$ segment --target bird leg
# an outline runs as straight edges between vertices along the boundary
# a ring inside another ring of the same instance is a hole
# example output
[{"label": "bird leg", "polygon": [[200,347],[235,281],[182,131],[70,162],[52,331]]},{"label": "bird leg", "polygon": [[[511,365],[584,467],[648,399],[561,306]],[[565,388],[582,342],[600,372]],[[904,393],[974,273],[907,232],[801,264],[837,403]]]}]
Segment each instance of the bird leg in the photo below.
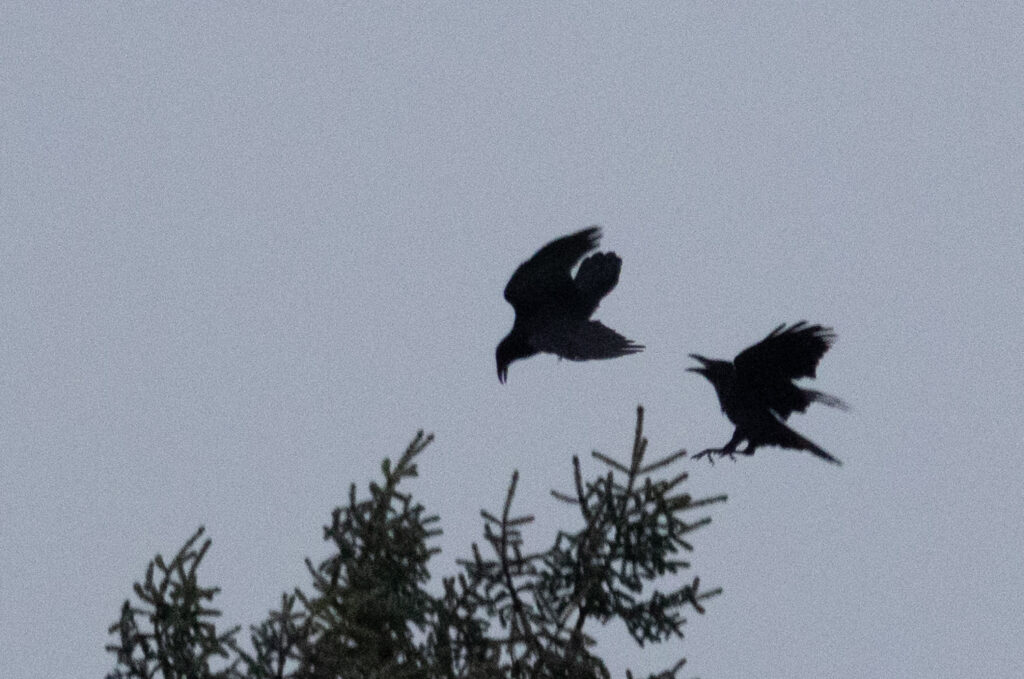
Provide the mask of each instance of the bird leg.
[{"label": "bird leg", "polygon": [[[726,445],[721,448],[708,448],[693,456],[693,460],[702,457],[706,457],[711,464],[715,464],[712,455],[723,457],[727,456],[735,462],[735,457],[736,449],[741,441],[743,440],[743,436],[737,431]],[[750,447],[748,442],[748,447],[743,451],[745,454]]]},{"label": "bird leg", "polygon": [[736,460],[735,455],[735,451],[728,450],[724,448],[708,448],[694,455],[692,459],[696,460],[702,457],[706,457],[711,464],[714,465],[714,459],[711,455],[717,455],[721,457],[727,456],[735,462]]}]

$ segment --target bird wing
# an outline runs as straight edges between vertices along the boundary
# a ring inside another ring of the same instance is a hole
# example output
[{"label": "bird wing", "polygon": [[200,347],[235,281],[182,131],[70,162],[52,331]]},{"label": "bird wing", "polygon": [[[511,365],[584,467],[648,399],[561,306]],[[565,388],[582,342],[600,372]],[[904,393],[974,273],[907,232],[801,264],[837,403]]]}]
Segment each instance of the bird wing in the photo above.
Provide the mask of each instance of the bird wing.
[{"label": "bird wing", "polygon": [[815,377],[817,364],[836,337],[831,329],[818,325],[810,325],[802,321],[787,327],[783,324],[777,327],[763,340],[740,353],[734,361],[738,383],[743,385],[743,389],[776,413],[784,421],[795,411],[805,411],[812,399],[810,393],[793,384],[793,380],[805,377]]},{"label": "bird wing", "polygon": [[552,353],[567,359],[577,361],[614,358],[642,351],[644,346],[631,341],[598,321],[574,321],[570,319],[557,319],[545,324],[530,336],[530,344],[541,351]]},{"label": "bird wing", "polygon": [[591,255],[582,261],[574,279],[576,286],[587,306],[587,318],[595,310],[601,299],[611,292],[617,284],[621,270],[622,260],[613,252],[599,252]]},{"label": "bird wing", "polygon": [[815,377],[817,365],[836,337],[831,328],[815,325],[808,325],[804,320],[788,327],[783,324],[776,328],[760,342],[742,351],[734,360],[738,378],[752,384],[792,380],[804,377]]},{"label": "bird wing", "polygon": [[547,244],[517,268],[505,288],[504,297],[518,312],[522,308],[549,302],[552,296],[564,295],[571,300],[575,292],[571,274],[572,268],[583,255],[597,247],[601,234],[599,227],[594,226],[557,239]]}]

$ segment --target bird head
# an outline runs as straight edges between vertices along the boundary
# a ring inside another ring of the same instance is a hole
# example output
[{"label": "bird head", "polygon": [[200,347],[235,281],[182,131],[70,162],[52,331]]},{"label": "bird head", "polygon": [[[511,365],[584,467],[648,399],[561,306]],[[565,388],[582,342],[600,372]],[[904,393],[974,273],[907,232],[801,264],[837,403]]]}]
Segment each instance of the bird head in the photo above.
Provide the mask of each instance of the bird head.
[{"label": "bird head", "polygon": [[528,345],[517,333],[513,332],[504,338],[497,347],[496,352],[497,373],[499,381],[503,384],[506,382],[507,378],[508,367],[513,361],[531,356],[537,352]]},{"label": "bird head", "polygon": [[728,380],[732,373],[733,367],[731,362],[722,360],[711,359],[695,354],[690,354],[689,356],[703,365],[687,368],[686,370],[703,376],[714,385],[718,385]]}]

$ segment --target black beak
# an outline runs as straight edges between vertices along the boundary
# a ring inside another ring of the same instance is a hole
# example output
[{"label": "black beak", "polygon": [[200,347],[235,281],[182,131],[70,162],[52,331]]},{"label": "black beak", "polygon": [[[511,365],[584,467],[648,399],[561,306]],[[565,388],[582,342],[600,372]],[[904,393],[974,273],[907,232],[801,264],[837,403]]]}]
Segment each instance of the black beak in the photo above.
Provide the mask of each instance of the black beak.
[{"label": "black beak", "polygon": [[500,384],[505,384],[507,377],[507,366],[499,366],[497,370],[498,377]]},{"label": "black beak", "polygon": [[708,372],[707,367],[711,361],[703,356],[695,354],[689,354],[689,357],[702,363],[704,365],[697,367],[691,367],[686,369],[686,371],[693,372],[702,375],[707,376]]}]

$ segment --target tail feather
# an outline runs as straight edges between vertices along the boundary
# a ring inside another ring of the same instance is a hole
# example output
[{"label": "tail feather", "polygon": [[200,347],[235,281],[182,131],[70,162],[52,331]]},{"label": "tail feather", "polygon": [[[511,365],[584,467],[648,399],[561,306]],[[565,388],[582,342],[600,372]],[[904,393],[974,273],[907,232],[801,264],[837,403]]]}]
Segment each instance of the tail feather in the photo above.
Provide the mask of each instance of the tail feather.
[{"label": "tail feather", "polygon": [[589,321],[579,322],[566,319],[561,321],[548,323],[541,332],[536,332],[530,336],[530,345],[540,351],[551,353],[570,360],[578,361],[614,358],[642,351],[644,346],[626,338],[598,321]]},{"label": "tail feather", "polygon": [[838,465],[842,464],[840,460],[831,455],[826,451],[811,441],[790,428],[776,417],[779,428],[777,432],[778,436],[772,443],[787,448],[801,450],[805,450],[821,458]]}]

